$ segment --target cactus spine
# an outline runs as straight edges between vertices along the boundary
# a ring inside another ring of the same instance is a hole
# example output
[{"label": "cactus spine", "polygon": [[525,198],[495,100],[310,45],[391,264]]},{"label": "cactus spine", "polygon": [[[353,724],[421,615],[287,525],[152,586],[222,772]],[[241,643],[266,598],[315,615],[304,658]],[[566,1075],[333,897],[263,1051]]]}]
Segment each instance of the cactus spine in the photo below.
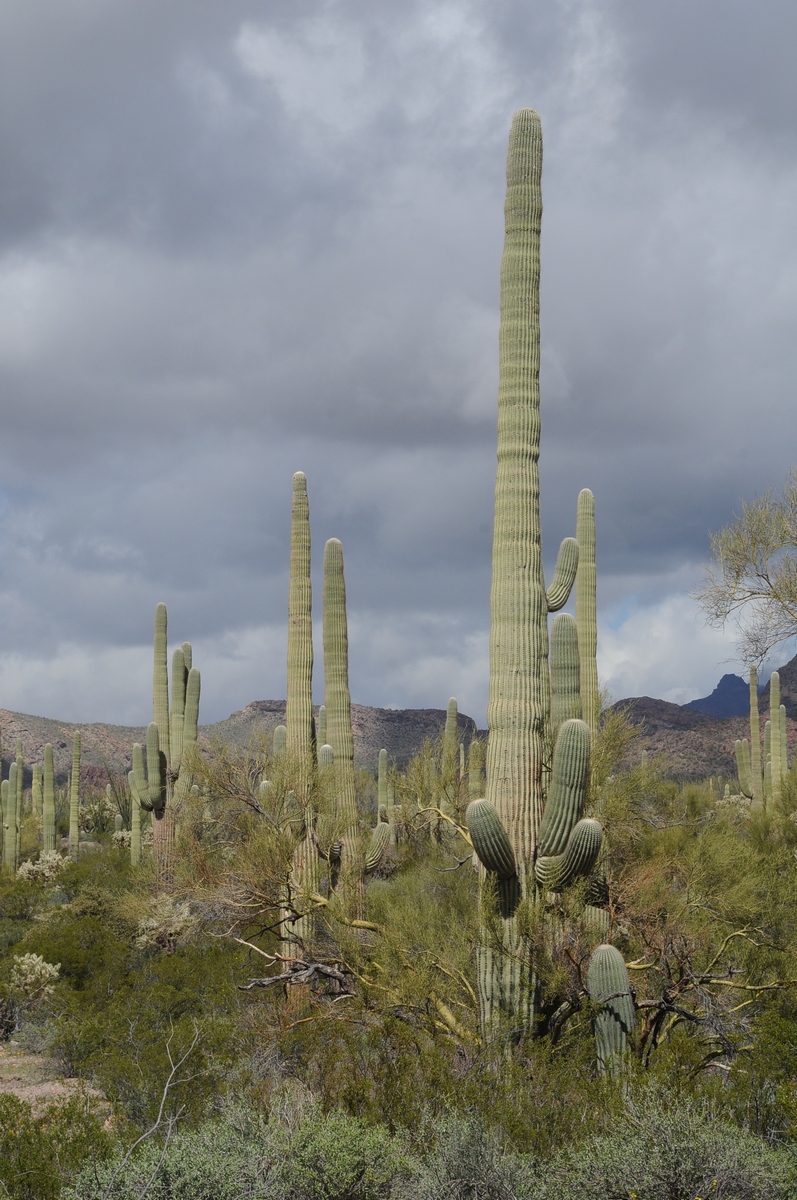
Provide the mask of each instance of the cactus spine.
[{"label": "cactus spine", "polygon": [[328,740],[333,749],[336,791],[336,813],[338,824],[343,831],[341,860],[344,889],[350,893],[360,916],[364,901],[357,844],[359,830],[355,788],[351,707],[348,674],[348,639],[343,552],[340,540],[333,538],[326,543],[324,555],[323,634],[325,682],[325,700]]},{"label": "cactus spine", "polygon": [[69,836],[68,844],[70,857],[73,861],[77,861],[79,857],[79,848],[80,784],[81,741],[80,733],[76,731],[73,742],[72,767],[70,781],[70,803]]},{"label": "cactus spine", "polygon": [[756,666],[752,665],[749,671],[750,717],[750,782],[754,806],[760,807],[763,802],[763,777],[761,757],[761,741],[758,699],[758,682]]},{"label": "cactus spine", "polygon": [[42,824],[42,843],[44,853],[56,850],[55,806],[53,749],[51,743],[46,743],[44,750]]},{"label": "cactus spine", "polygon": [[782,764],[780,707],[780,681],[778,671],[773,671],[770,677],[770,702],[769,706],[771,727],[770,740],[771,775],[771,791],[773,804],[777,805],[781,798]]},{"label": "cactus spine", "polygon": [[596,560],[595,510],[593,493],[588,489],[583,489],[578,496],[576,536],[578,547],[578,565],[575,583],[579,654],[580,661],[581,715],[586,722],[594,739],[597,733],[600,709],[600,700],[596,658],[597,650],[597,610],[596,593],[597,583]]}]

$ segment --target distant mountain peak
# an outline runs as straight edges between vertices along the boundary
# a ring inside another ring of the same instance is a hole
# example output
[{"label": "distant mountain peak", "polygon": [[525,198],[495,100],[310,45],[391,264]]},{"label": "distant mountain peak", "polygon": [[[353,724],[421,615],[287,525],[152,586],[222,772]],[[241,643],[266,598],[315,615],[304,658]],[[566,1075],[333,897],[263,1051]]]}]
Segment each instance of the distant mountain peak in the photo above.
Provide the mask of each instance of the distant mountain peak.
[{"label": "distant mountain peak", "polygon": [[737,675],[728,673],[723,675],[713,692],[708,696],[691,701],[683,707],[717,718],[741,717],[748,715],[750,710],[749,691],[749,683]]}]

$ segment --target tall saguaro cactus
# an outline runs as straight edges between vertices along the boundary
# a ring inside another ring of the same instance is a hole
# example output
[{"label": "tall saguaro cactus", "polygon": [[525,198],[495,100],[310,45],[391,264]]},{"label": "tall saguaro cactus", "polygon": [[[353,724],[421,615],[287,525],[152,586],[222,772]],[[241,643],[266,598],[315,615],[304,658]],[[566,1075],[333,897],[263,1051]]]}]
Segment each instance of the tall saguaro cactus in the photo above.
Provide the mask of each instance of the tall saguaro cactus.
[{"label": "tall saguaro cactus", "polygon": [[755,665],[751,665],[749,672],[750,717],[750,780],[753,804],[760,807],[763,802],[763,777],[761,757],[761,743],[760,722],[758,700],[758,684],[757,671]]},{"label": "tall saguaro cactus", "polygon": [[600,710],[600,702],[596,655],[597,651],[597,587],[595,513],[594,497],[590,489],[583,489],[578,496],[576,536],[579,550],[575,585],[576,599],[576,617],[578,636],[582,717],[588,725],[593,739],[597,733]]},{"label": "tall saguaro cactus", "polygon": [[56,847],[55,805],[54,780],[54,765],[53,748],[51,744],[47,743],[44,749],[42,822],[42,843],[44,852],[54,851]]},{"label": "tall saguaro cactus", "polygon": [[72,767],[70,781],[70,802],[69,835],[68,845],[70,858],[74,861],[78,860],[80,850],[79,843],[80,783],[81,747],[80,733],[76,731],[73,742]]},{"label": "tall saguaro cactus", "polygon": [[771,773],[771,793],[773,804],[778,804],[781,798],[782,770],[782,727],[780,717],[780,679],[779,672],[773,671],[770,677],[770,702],[769,706],[771,727],[770,738]]},{"label": "tall saguaro cactus", "polygon": [[489,726],[486,799],[472,801],[466,814],[475,850],[483,868],[481,896],[483,935],[477,966],[482,1025],[486,1035],[494,1032],[501,1014],[519,1034],[531,1028],[535,1004],[533,964],[516,916],[522,899],[536,900],[539,888],[553,891],[592,869],[600,852],[602,835],[598,822],[582,820],[589,766],[590,734],[588,726],[577,717],[563,722],[549,771],[552,746],[550,681],[548,663],[548,614],[565,604],[578,570],[579,548],[573,538],[564,540],[551,587],[546,591],[543,574],[539,506],[540,394],[539,277],[542,141],[539,117],[533,110],[521,110],[512,121],[507,164],[506,231],[501,277],[500,369],[498,407],[498,463],[496,480],[491,607]]},{"label": "tall saguaro cactus", "polygon": [[[303,813],[298,841],[293,854],[292,887],[299,894],[316,891],[318,876],[318,853],[313,831],[313,815],[309,808],[315,741],[315,730],[312,705],[313,644],[312,631],[311,545],[307,480],[303,471],[293,474],[293,492],[291,522],[288,621],[287,688],[285,750],[297,774],[294,793]],[[290,953],[291,938],[307,939],[312,933],[312,917],[292,917],[284,928],[286,947]],[[274,748],[277,752],[277,739],[275,733]]]},{"label": "tall saguaro cactus", "polygon": [[313,749],[314,729],[312,706],[312,683],[313,661],[311,577],[311,549],[307,481],[304,472],[296,472],[293,477],[293,492],[290,551],[288,645],[288,678],[286,716],[287,738],[287,752],[298,761],[309,761]]},{"label": "tall saguaro cactus", "polygon": [[359,826],[356,800],[348,666],[348,637],[343,552],[341,542],[334,538],[326,542],[324,555],[323,622],[326,725],[328,743],[333,747],[336,796],[336,815],[342,832],[341,882],[355,902],[355,906],[359,911],[363,905],[360,856],[358,842]]}]

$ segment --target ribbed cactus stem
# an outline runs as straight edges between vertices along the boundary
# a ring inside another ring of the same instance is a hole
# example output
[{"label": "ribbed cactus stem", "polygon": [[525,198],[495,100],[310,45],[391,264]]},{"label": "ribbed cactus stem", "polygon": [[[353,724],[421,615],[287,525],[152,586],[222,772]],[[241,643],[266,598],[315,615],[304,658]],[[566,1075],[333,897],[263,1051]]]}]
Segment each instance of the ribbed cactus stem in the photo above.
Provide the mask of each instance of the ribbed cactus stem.
[{"label": "ribbed cactus stem", "polygon": [[153,683],[153,720],[158,729],[160,751],[168,764],[170,757],[170,735],[167,642],[167,606],[162,602],[157,604],[155,613],[154,628]]},{"label": "ribbed cactus stem", "polygon": [[593,493],[588,489],[583,489],[578,496],[576,536],[579,552],[575,586],[576,594],[576,616],[580,661],[581,715],[588,725],[593,739],[597,734],[600,710],[600,699],[597,666],[597,607],[596,594],[597,584],[596,561],[595,509]]},{"label": "ribbed cactus stem", "polygon": [[553,579],[546,593],[549,612],[558,612],[568,600],[576,575],[579,557],[579,549],[577,539],[569,537],[563,540],[560,547]]},{"label": "ribbed cactus stem", "polygon": [[516,114],[512,124],[508,151],[504,251],[501,270],[501,324],[499,338],[498,457],[495,497],[491,601],[490,680],[488,715],[487,799],[493,804],[510,839],[516,861],[523,865],[532,862],[543,803],[540,765],[545,757],[545,734],[550,704],[548,667],[547,600],[542,567],[539,504],[540,397],[539,392],[539,252],[542,209],[541,189],[542,137],[538,113],[527,109]]},{"label": "ribbed cactus stem", "polygon": [[780,724],[781,767],[781,780],[782,786],[788,771],[788,730],[786,709],[784,703],[779,706]]},{"label": "ribbed cactus stem", "polygon": [[456,766],[458,747],[458,707],[456,698],[452,697],[448,700],[445,725],[442,742],[442,773],[447,777],[453,774]]},{"label": "ribbed cactus stem", "polygon": [[188,673],[185,664],[183,649],[180,647],[174,651],[172,659],[172,686],[170,720],[170,744],[171,756],[170,765],[173,771],[179,771],[183,750],[183,733],[185,713],[186,688]]},{"label": "ribbed cactus stem", "polygon": [[470,743],[468,755],[468,794],[469,800],[480,798],[484,791],[483,769],[484,757],[484,750],[483,743],[477,738],[473,738]]},{"label": "ribbed cactus stem", "polygon": [[31,803],[34,816],[41,819],[43,802],[42,793],[42,769],[39,764],[35,764],[32,769]]},{"label": "ribbed cactus stem", "polygon": [[293,495],[290,542],[289,601],[288,605],[287,702],[286,709],[287,751],[298,763],[309,763],[313,747],[312,683],[313,663],[310,525],[306,475],[302,472],[296,472],[293,477]]},{"label": "ribbed cactus stem", "polygon": [[131,866],[136,867],[141,863],[141,814],[142,810],[133,770],[128,773],[128,782],[131,795],[131,825],[130,858]]},{"label": "ribbed cactus stem", "polygon": [[378,762],[378,807],[380,811],[387,808],[388,798],[387,794],[388,778],[388,759],[387,750],[383,748],[379,751]]},{"label": "ribbed cactus stem", "polygon": [[333,749],[330,745],[325,743],[320,746],[318,752],[318,761],[319,771],[324,772],[333,767],[334,763],[334,753]]},{"label": "ribbed cactus stem", "polygon": [[42,805],[42,848],[45,853],[56,850],[55,803],[54,762],[52,745],[47,743],[44,748],[43,792]]},{"label": "ribbed cactus stem", "polygon": [[73,861],[77,861],[79,856],[80,781],[81,749],[80,733],[76,731],[73,742],[72,765],[70,781],[70,804],[69,837],[68,843],[70,856]]},{"label": "ribbed cactus stem", "polygon": [[558,614],[553,621],[551,629],[550,663],[551,685],[551,725],[554,736],[563,722],[573,718],[581,718],[580,664],[578,634],[576,620],[569,614]]},{"label": "ribbed cactus stem", "polygon": [[0,785],[0,810],[2,814],[3,852],[3,863],[4,869],[13,871],[15,867],[14,856],[14,841],[12,829],[13,821],[13,813],[9,798],[9,779],[4,779]]},{"label": "ribbed cactus stem", "polygon": [[554,856],[563,853],[574,825],[580,820],[584,808],[590,765],[590,734],[586,723],[573,718],[562,725],[555,747],[549,795],[539,832],[539,854],[547,856]]},{"label": "ribbed cactus stem", "polygon": [[8,828],[7,832],[9,847],[8,864],[12,870],[16,870],[18,863],[18,855],[19,817],[17,784],[18,778],[18,766],[16,760],[10,764],[7,794]]},{"label": "ribbed cactus stem", "polygon": [[591,957],[588,970],[587,989],[591,999],[597,1010],[594,1017],[594,1031],[599,1069],[602,1074],[618,1075],[622,1072],[623,1062],[629,1038],[633,1036],[635,1025],[635,1012],[627,968],[621,954],[614,946],[604,944],[597,947]]},{"label": "ribbed cactus stem", "polygon": [[778,671],[773,671],[770,678],[770,702],[769,706],[771,727],[770,757],[771,761],[771,786],[773,803],[778,804],[781,798],[782,772],[782,728],[780,718],[780,679]]},{"label": "ribbed cactus stem", "polygon": [[16,746],[17,780],[17,806],[18,822],[21,822],[23,814],[24,768],[24,760],[22,739],[17,737]]},{"label": "ribbed cactus stem", "polygon": [[749,672],[750,718],[750,780],[754,806],[761,806],[763,799],[763,777],[761,757],[761,740],[758,698],[758,680],[756,667],[752,665]]},{"label": "ribbed cactus stem", "polygon": [[735,750],[738,780],[741,794],[749,799],[753,799],[753,794],[750,773],[750,754],[747,739],[735,741]]},{"label": "ribbed cactus stem", "polygon": [[287,737],[287,729],[285,725],[279,725],[274,728],[272,743],[272,753],[275,758],[280,758],[284,756],[286,751]]},{"label": "ribbed cactus stem", "polygon": [[341,542],[333,538],[326,543],[324,558],[323,628],[325,684],[325,703],[327,718],[327,736],[334,753],[337,789],[337,816],[344,830],[344,838],[350,843],[357,837],[358,827],[353,758],[353,739],[351,721],[351,705],[348,675],[348,638],[343,553]]}]

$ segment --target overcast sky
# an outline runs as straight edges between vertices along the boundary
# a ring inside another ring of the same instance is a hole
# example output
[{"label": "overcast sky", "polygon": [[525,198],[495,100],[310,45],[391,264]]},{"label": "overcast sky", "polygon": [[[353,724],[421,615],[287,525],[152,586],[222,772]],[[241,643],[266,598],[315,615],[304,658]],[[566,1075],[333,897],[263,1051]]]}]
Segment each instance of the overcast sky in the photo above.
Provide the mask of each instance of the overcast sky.
[{"label": "overcast sky", "polygon": [[[295,0],[0,0],[0,706],[76,721],[145,722],[150,711],[152,611],[167,602],[172,643],[191,639],[203,677],[202,720],[215,720],[255,699],[284,697],[291,473],[308,474],[318,617],[324,540],[340,536],[346,560],[353,700],[388,707],[443,707],[452,693],[481,724],[486,706],[497,373],[498,293],[506,139],[513,111],[527,105],[541,112],[545,142],[542,278],[543,522],[546,561],[574,526],[578,489],[593,488],[598,516],[600,676],[616,698],[645,693],[681,702],[709,692],[725,670],[738,670],[732,636],[709,632],[689,595],[708,552],[708,532],[730,521],[742,498],[780,487],[795,460],[797,349],[797,11],[793,3],[743,0],[560,0]],[[315,700],[324,698],[319,636]]]}]

